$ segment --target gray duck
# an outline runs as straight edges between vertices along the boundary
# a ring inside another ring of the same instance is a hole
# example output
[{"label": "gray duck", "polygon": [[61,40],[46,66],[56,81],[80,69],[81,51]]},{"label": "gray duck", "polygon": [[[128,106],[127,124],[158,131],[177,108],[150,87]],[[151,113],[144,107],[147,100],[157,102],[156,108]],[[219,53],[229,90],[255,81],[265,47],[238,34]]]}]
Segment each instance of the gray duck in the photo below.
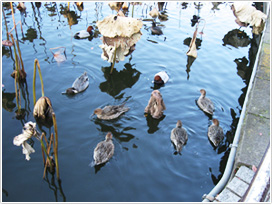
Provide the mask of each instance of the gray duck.
[{"label": "gray duck", "polygon": [[176,126],[176,128],[173,128],[171,132],[171,136],[170,137],[172,142],[175,146],[177,151],[178,152],[180,153],[183,147],[186,143],[188,139],[188,135],[186,130],[182,127],[182,122],[179,120],[178,119]]},{"label": "gray duck", "polygon": [[200,90],[201,95],[197,101],[197,103],[200,108],[201,109],[205,112],[211,115],[213,115],[214,107],[213,102],[208,98],[206,98],[206,91],[203,89]]},{"label": "gray duck", "polygon": [[128,111],[130,108],[125,106],[125,103],[121,104],[123,105],[109,105],[104,107],[103,109],[99,108],[95,109],[93,114],[97,115],[97,118],[104,120],[110,120],[118,118],[120,115]]},{"label": "gray duck", "polygon": [[216,148],[223,139],[224,137],[223,129],[219,126],[219,121],[217,119],[213,119],[213,123],[208,129],[208,136],[210,140],[214,145]]},{"label": "gray duck", "polygon": [[114,145],[112,141],[112,136],[111,132],[108,132],[106,136],[104,141],[99,142],[94,150],[93,156],[94,160],[94,164],[97,165],[105,163],[113,156],[114,152]]}]

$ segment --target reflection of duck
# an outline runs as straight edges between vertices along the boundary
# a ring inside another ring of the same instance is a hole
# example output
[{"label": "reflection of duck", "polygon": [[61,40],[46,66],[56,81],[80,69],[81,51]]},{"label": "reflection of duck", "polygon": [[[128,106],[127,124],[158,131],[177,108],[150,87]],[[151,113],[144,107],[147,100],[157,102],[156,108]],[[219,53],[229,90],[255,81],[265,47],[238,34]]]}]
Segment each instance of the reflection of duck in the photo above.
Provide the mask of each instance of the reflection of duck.
[{"label": "reflection of duck", "polygon": [[88,26],[87,30],[82,30],[77,32],[74,36],[75,39],[82,39],[90,37],[91,34],[92,36],[93,31],[92,33],[93,27],[92,26]]},{"label": "reflection of duck", "polygon": [[146,107],[144,112],[146,113],[150,113],[150,114],[153,118],[158,119],[162,117],[163,113],[163,112],[166,108],[162,98],[162,96],[159,90],[154,90],[151,95],[150,99],[147,106]]},{"label": "reflection of duck", "polygon": [[65,93],[62,94],[68,94],[70,95],[78,93],[84,91],[89,85],[89,79],[87,73],[88,72],[84,72],[81,76],[76,79],[72,85],[72,87],[67,89]]},{"label": "reflection of duck", "polygon": [[183,128],[182,127],[182,122],[179,120],[178,119],[176,126],[176,128],[173,128],[171,132],[171,136],[170,137],[172,142],[175,146],[177,151],[180,152],[181,152],[181,151],[183,147],[186,143],[188,139],[188,135],[186,130]]},{"label": "reflection of duck", "polygon": [[152,25],[151,29],[152,33],[153,34],[159,35],[163,34],[162,30],[157,26],[156,25],[156,24],[153,20]]},{"label": "reflection of duck", "polygon": [[211,115],[213,115],[214,107],[214,106],[211,100],[210,99],[205,97],[206,95],[206,91],[203,89],[200,90],[201,95],[197,101],[198,106],[205,112]]},{"label": "reflection of duck", "polygon": [[217,119],[213,119],[213,123],[208,129],[208,136],[210,140],[214,145],[215,146],[217,147],[222,140],[223,140],[224,136],[223,130],[219,125],[219,121]]},{"label": "reflection of duck", "polygon": [[102,164],[105,163],[113,156],[114,152],[114,145],[112,141],[112,134],[109,132],[108,132],[105,138],[105,140],[97,144],[97,145],[94,151],[93,156],[95,164],[96,165]]},{"label": "reflection of duck", "polygon": [[128,111],[129,109],[129,107],[125,107],[125,103],[121,104],[123,105],[113,105],[105,106],[103,109],[99,108],[98,108],[94,110],[94,114],[96,114],[99,119],[106,120],[110,120],[118,118],[120,115]]}]

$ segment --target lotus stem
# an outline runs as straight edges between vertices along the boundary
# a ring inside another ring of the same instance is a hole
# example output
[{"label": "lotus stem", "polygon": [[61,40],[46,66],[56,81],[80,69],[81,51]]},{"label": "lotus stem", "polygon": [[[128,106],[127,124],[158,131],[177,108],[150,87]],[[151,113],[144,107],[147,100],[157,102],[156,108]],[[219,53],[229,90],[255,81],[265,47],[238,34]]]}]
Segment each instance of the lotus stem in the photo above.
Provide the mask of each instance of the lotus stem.
[{"label": "lotus stem", "polygon": [[42,97],[44,97],[44,86],[41,72],[40,65],[38,59],[35,59],[34,62],[34,67],[33,82],[33,101],[35,106],[36,102],[36,68],[38,64],[39,78],[40,76],[41,85]]},{"label": "lotus stem", "polygon": [[2,6],[2,11],[5,23],[6,28],[7,40],[9,40],[8,29],[8,28],[5,15],[3,7]]},{"label": "lotus stem", "polygon": [[18,97],[17,83],[16,76],[15,79],[15,90],[16,98],[16,102],[18,109],[18,111],[20,111],[20,107]]},{"label": "lotus stem", "polygon": [[112,74],[115,63],[116,59],[116,52],[117,48],[115,47],[114,53],[114,57],[113,62],[111,66],[111,69],[110,74]]},{"label": "lotus stem", "polygon": [[[43,165],[44,164],[45,166],[45,161],[44,150],[42,149]],[[44,131],[41,136],[41,142],[45,136]]]},{"label": "lotus stem", "polygon": [[18,81],[19,79],[19,68],[18,57],[15,44],[14,38],[12,34],[10,34],[12,41],[14,49],[15,59],[16,70],[17,72],[15,75],[15,79],[16,77]]},{"label": "lotus stem", "polygon": [[132,17],[133,19],[134,11],[134,4],[133,2],[132,9]]},{"label": "lotus stem", "polygon": [[60,179],[59,173],[58,158],[58,134],[57,125],[55,113],[53,111],[52,116],[53,122],[55,134],[54,152],[55,158],[56,168],[57,174],[57,178]]},{"label": "lotus stem", "polygon": [[17,39],[18,39],[17,29],[16,26],[14,14],[12,2],[10,2],[11,9],[12,13],[13,23],[14,23],[15,31]]},{"label": "lotus stem", "polygon": [[69,11],[70,3],[70,2],[68,2],[68,9]]},{"label": "lotus stem", "polygon": [[[44,152],[46,153],[47,159],[49,159],[49,163],[50,167],[52,167],[52,163],[50,158],[47,152],[43,142],[42,137],[40,141],[41,142],[41,146]],[[44,133],[43,132],[43,134],[44,134]]]},{"label": "lotus stem", "polygon": [[20,50],[18,41],[16,39],[16,43],[19,55],[21,64],[21,68],[23,68],[21,70],[25,73],[23,61],[21,55],[21,51]]},{"label": "lotus stem", "polygon": [[[47,154],[49,155],[50,154],[51,146],[53,139],[53,134],[52,132],[50,139],[49,145],[47,145]],[[43,178],[45,178],[46,168],[47,170],[47,165],[49,162],[49,161],[47,158],[44,169]],[[53,167],[50,167],[51,171],[53,170]]]}]

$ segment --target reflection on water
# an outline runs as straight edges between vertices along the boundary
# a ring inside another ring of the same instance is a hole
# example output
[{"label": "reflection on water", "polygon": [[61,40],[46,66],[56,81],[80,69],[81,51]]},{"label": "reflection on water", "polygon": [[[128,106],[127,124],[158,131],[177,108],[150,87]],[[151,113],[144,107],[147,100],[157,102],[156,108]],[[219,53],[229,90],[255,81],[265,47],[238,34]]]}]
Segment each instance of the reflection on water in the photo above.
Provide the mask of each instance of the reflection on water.
[{"label": "reflection on water", "polygon": [[[137,50],[133,54],[133,64],[128,56],[123,63],[116,64],[111,76],[109,67],[100,57],[101,53],[99,47],[101,35],[96,26],[96,21],[116,12],[108,8],[108,2],[84,2],[84,7],[80,8],[71,2],[68,10],[68,2],[25,2],[27,9],[23,14],[15,9],[15,19],[23,21],[23,35],[18,32],[22,41],[19,42],[23,55],[31,97],[32,89],[33,56],[41,59],[46,92],[51,96],[58,119],[60,136],[59,151],[61,169],[65,171],[62,177],[64,189],[69,193],[67,200],[74,201],[184,201],[201,201],[201,196],[218,182],[222,176],[229,153],[229,146],[233,140],[258,47],[261,36],[251,35],[250,29],[238,30],[235,22],[229,21],[233,15],[228,3],[168,2],[158,6],[163,15],[155,19],[159,24],[163,21],[165,38],[151,35],[148,29],[150,22],[144,23],[142,30],[143,36],[137,45]],[[55,181],[55,173],[47,173],[45,181],[47,186],[37,190],[32,186],[43,186],[39,170],[41,156],[37,152],[29,162],[20,161],[19,154],[21,150],[15,149],[10,142],[11,138],[25,122],[33,119],[27,86],[20,87],[22,117],[15,120],[17,109],[14,90],[14,79],[10,78],[10,72],[15,63],[12,48],[2,47],[2,61],[8,67],[3,66],[3,83],[8,91],[2,90],[3,136],[3,201],[39,201],[41,197],[48,196],[48,201],[66,201],[60,181]],[[198,106],[192,102],[198,96],[198,89],[203,86],[213,90],[212,94],[224,111],[215,112],[226,132],[224,140],[216,150],[211,146],[206,135],[207,126],[212,119],[201,112],[193,112]],[[90,148],[95,146],[89,134],[93,132],[97,137],[102,133],[112,132],[115,144],[124,151],[123,156],[131,161],[128,165],[122,156],[110,167],[102,165],[95,168],[95,174],[86,168],[86,163],[90,158]],[[169,152],[170,140],[166,148],[161,133],[168,133],[171,121],[183,114],[191,137],[181,157],[173,157],[172,151]],[[123,102],[126,95],[130,97],[131,110],[115,120],[105,121],[93,118],[89,122],[89,110],[94,110],[93,105],[109,102],[112,97]],[[64,88],[65,81],[77,76],[82,68],[93,74],[94,81],[90,89],[76,97],[63,98],[60,93]],[[155,119],[148,115],[144,118],[145,94],[154,89],[161,89],[165,94],[165,100],[168,105],[166,115],[159,119]],[[202,51],[201,56],[197,61],[185,53],[192,39],[188,35],[192,34],[191,20],[193,15],[204,17],[209,25],[204,33],[210,36],[202,43],[202,37],[196,39],[196,47]],[[67,59],[57,70],[51,62],[52,55],[47,53],[59,40],[67,49]],[[161,87],[150,87],[150,76],[157,72],[159,68],[166,68],[171,74],[171,83]],[[149,12],[157,3],[152,2],[134,6],[134,17],[146,20],[150,19]],[[90,23],[94,28],[94,36],[88,41],[71,39],[70,33],[85,29]],[[2,2],[9,30],[13,27],[10,2]],[[22,187],[26,187],[34,195],[16,196]],[[221,80],[232,85],[232,89],[222,89]],[[81,147],[81,160],[74,153],[79,151],[76,145],[80,143]],[[126,13],[127,17],[132,15],[132,4]],[[78,123],[83,126],[79,131],[72,126]],[[221,31],[222,21],[227,23],[224,26],[225,34]],[[201,69],[208,73],[210,78],[205,78]],[[189,76],[193,64],[194,73],[194,77]],[[151,160],[159,154],[162,160]],[[180,73],[187,71],[187,80]],[[150,137],[160,136],[150,143]],[[218,85],[218,89],[213,89],[214,83],[211,79]],[[178,92],[182,98],[171,95]],[[106,172],[118,173],[116,175],[107,175]],[[186,190],[189,185],[195,192]],[[5,29],[2,29],[2,36],[6,36]],[[101,93],[106,99],[97,98]],[[217,61],[213,60],[214,56],[221,58]],[[46,129],[47,135],[51,133],[51,129]],[[221,35],[209,35],[216,32]],[[165,165],[166,169],[157,169]],[[177,114],[176,104],[180,109]],[[208,53],[217,52],[213,56]],[[118,192],[110,191],[118,188]],[[123,184],[128,185],[123,190]],[[146,70],[146,63],[150,65]],[[204,188],[199,188],[200,183]],[[180,190],[177,195],[176,189]],[[167,121],[163,119],[167,116]],[[146,176],[143,181],[142,176]]]},{"label": "reflection on water", "polygon": [[195,60],[197,58],[195,58],[191,56],[187,56],[187,63],[186,68],[187,76],[187,80],[189,80],[189,76],[190,78],[189,74],[191,70],[190,68]]},{"label": "reflection on water", "polygon": [[147,127],[148,125],[149,129],[146,131],[150,134],[152,134],[159,130],[159,126],[158,128],[160,122],[164,119],[166,115],[162,115],[162,117],[158,119],[153,118],[150,114],[146,114]]},{"label": "reflection on water", "polygon": [[5,90],[2,90],[2,107],[6,110],[10,112],[13,112],[13,110],[16,106],[17,105],[13,102],[15,98],[15,93],[6,93]]},{"label": "reflection on water", "polygon": [[[55,182],[55,173],[52,173],[46,172],[45,179],[44,179],[48,184],[49,189],[53,191],[56,203],[57,202],[66,202],[66,197],[63,191],[61,183],[61,180],[57,180],[57,185]],[[62,199],[59,199],[59,195],[60,195]]]},{"label": "reflection on water", "polygon": [[241,47],[247,47],[250,43],[250,39],[248,35],[243,31],[240,31],[239,29],[235,29],[231,31],[230,31],[224,36],[223,40],[224,44],[222,45],[230,45],[236,48]]},{"label": "reflection on water", "polygon": [[[118,119],[109,121],[110,122],[106,122],[97,118],[94,121],[95,124],[100,126],[100,128],[97,128],[99,131],[107,133],[107,132],[111,132],[114,138],[118,140],[120,143],[124,142],[128,142],[133,139],[136,138],[132,134],[125,132],[131,130],[136,130],[136,128],[130,127],[122,127],[122,124],[118,123]],[[123,115],[119,117],[124,117]]]},{"label": "reflection on water", "polygon": [[110,74],[111,67],[102,67],[101,69],[104,74],[106,81],[101,83],[99,87],[102,92],[105,92],[112,96],[116,98],[122,90],[127,89],[125,88],[130,88],[137,82],[139,78],[141,73],[133,67],[130,63],[126,63],[124,69],[119,71],[118,72],[116,68],[114,68],[112,74]]}]

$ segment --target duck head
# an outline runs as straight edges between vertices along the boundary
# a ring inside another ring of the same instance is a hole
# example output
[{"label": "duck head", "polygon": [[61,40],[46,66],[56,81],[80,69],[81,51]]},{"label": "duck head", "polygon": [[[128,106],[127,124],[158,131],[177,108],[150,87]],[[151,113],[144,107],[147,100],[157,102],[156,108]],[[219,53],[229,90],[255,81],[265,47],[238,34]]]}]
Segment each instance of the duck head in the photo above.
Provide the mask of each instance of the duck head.
[{"label": "duck head", "polygon": [[213,119],[212,121],[214,125],[219,126],[219,121],[217,119]]},{"label": "duck head", "polygon": [[97,108],[96,110],[95,108],[93,115],[101,115],[103,110],[101,108]]},{"label": "duck head", "polygon": [[182,126],[182,122],[179,120],[178,119],[176,126],[177,128],[181,128]]},{"label": "duck head", "polygon": [[106,138],[106,141],[108,141],[112,139],[112,133],[110,132],[108,132],[105,138]]},{"label": "duck head", "polygon": [[200,90],[201,95],[205,97],[206,95],[206,91],[203,89]]},{"label": "duck head", "polygon": [[88,26],[87,31],[87,32],[91,34],[93,30],[93,27],[92,26]]},{"label": "duck head", "polygon": [[69,87],[66,91],[66,94],[71,95],[73,95],[79,92],[74,88],[72,86],[70,89]]},{"label": "duck head", "polygon": [[154,78],[154,83],[160,85],[164,84],[164,82],[159,75],[156,75]]}]

